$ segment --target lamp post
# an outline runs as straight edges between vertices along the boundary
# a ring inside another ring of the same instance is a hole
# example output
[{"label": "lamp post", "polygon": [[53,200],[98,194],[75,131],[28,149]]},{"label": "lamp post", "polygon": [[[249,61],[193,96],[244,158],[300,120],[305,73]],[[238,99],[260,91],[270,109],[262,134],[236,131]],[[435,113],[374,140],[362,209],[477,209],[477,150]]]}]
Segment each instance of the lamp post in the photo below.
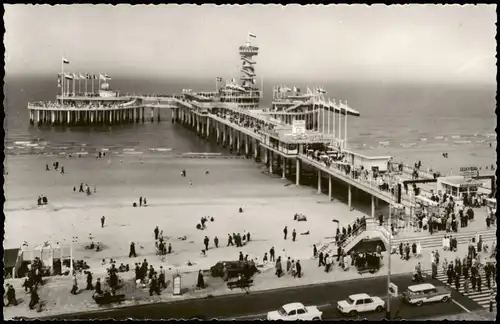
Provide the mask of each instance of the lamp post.
[{"label": "lamp post", "polygon": [[78,238],[77,236],[73,236],[71,241],[70,242],[70,275],[73,275],[73,243],[77,243],[78,242]]},{"label": "lamp post", "polygon": [[388,245],[389,245],[387,250],[388,262],[387,286],[387,300],[386,315],[386,319],[389,320],[391,319],[391,311],[390,307],[391,303],[390,282],[391,282],[390,277],[391,279],[391,257],[392,241],[391,220],[392,219],[391,214],[391,204],[389,204],[389,217],[388,221],[389,225]]}]

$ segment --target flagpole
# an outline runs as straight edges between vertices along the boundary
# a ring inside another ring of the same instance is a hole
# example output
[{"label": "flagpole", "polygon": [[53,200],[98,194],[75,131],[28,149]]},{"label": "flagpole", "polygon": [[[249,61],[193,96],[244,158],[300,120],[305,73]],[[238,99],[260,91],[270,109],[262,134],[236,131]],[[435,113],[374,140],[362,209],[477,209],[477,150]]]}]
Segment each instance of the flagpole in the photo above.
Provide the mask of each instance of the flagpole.
[{"label": "flagpole", "polygon": [[94,85],[95,75],[91,75],[92,79],[92,95],[94,95]]},{"label": "flagpole", "polygon": [[322,135],[326,134],[325,133],[324,131],[325,125],[325,112],[324,105],[323,103],[322,116]]},{"label": "flagpole", "polygon": [[328,135],[330,135],[330,114],[331,102],[329,97],[328,107],[328,111],[327,124]]},{"label": "flagpole", "polygon": [[85,79],[85,95],[87,95],[87,88],[88,74],[86,74]]},{"label": "flagpole", "polygon": [[218,91],[218,82],[219,78],[217,76],[216,79],[216,89],[215,87],[216,91],[217,93]]},{"label": "flagpole", "polygon": [[62,72],[61,77],[62,81],[61,86],[61,104],[64,109],[64,81],[65,77],[64,72],[64,57],[62,57],[61,62]]},{"label": "flagpole", "polygon": [[97,90],[99,93],[101,82],[100,84],[101,78],[101,74],[99,71],[98,76],[98,90]]},{"label": "flagpole", "polygon": [[341,105],[341,100],[339,100],[339,140],[342,141],[342,122]]},{"label": "flagpole", "polygon": [[79,84],[78,91],[79,89],[79,94],[81,94],[81,79],[80,75],[78,75],[79,77]]},{"label": "flagpole", "polygon": [[347,101],[345,101],[344,112],[345,110],[345,119],[344,136],[344,147],[346,150],[347,146]]},{"label": "flagpole", "polygon": [[261,100],[263,97],[263,90],[264,92],[263,87],[263,76],[261,76]]},{"label": "flagpole", "polygon": [[333,113],[333,128],[332,126],[333,134],[333,138],[335,138],[336,132],[336,117],[335,119],[336,111],[335,106],[336,102],[335,104],[335,100],[334,98],[333,105],[334,110]]}]

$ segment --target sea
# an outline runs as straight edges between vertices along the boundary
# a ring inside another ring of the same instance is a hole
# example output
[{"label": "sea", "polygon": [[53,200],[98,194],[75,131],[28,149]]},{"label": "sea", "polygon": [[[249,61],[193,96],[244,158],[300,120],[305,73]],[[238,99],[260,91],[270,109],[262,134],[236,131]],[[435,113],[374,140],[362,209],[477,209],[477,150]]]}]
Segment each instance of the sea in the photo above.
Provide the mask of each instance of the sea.
[{"label": "sea", "polygon": [[[380,152],[389,153],[397,158],[399,152],[417,152],[430,150],[444,152],[453,149],[468,152],[472,155],[484,155],[485,150],[494,164],[496,159],[496,85],[486,85],[402,83],[397,84],[357,82],[350,81],[322,84],[330,97],[347,101],[348,105],[360,112],[360,117],[348,117],[348,148],[374,155]],[[42,76],[7,76],[4,89],[5,97],[4,105],[6,116],[4,122],[6,155],[55,154],[62,152],[78,152],[91,154],[102,149],[113,152],[146,153],[173,155],[185,153],[211,153],[230,154],[213,143],[202,139],[180,125],[171,123],[169,111],[162,111],[161,122],[139,124],[59,127],[44,126],[40,127],[30,126],[27,105],[30,101],[54,101],[58,91],[56,79]],[[181,93],[182,89],[187,88],[197,91],[214,91],[215,85],[214,80],[133,78],[127,77],[110,81],[111,86],[122,93],[136,94],[140,93],[165,94]],[[305,91],[308,85],[296,79],[294,83],[284,80],[266,81],[261,107],[269,107],[272,100],[272,86],[279,84],[295,85]],[[81,88],[86,87],[82,81]]]}]

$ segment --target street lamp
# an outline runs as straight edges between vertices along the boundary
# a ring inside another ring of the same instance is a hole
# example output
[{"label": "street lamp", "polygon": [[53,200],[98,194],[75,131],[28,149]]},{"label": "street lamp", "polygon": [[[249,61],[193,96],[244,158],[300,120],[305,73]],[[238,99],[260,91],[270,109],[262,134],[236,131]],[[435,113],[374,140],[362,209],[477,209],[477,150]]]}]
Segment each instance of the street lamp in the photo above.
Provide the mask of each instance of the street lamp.
[{"label": "street lamp", "polygon": [[73,275],[73,243],[78,243],[78,238],[77,236],[73,236],[71,241],[70,244],[70,275]]},{"label": "street lamp", "polygon": [[387,251],[388,259],[388,265],[387,286],[387,300],[386,315],[386,319],[390,321],[391,315],[390,305],[391,297],[390,289],[391,279],[390,281],[391,275],[391,257],[392,241],[391,220],[392,220],[391,213],[391,203],[389,203],[389,221],[388,219],[389,224],[388,247]]}]

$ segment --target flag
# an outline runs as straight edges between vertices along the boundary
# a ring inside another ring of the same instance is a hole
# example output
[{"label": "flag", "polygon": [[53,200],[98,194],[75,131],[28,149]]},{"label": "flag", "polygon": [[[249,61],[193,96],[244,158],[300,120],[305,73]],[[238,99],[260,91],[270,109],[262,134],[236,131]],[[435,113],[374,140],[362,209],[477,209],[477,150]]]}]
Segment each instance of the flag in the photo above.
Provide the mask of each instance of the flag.
[{"label": "flag", "polygon": [[111,80],[111,76],[110,78],[108,74],[105,74],[105,79],[107,80]]},{"label": "flag", "polygon": [[86,79],[85,78],[85,76],[81,74],[79,74],[79,78],[82,80]]},{"label": "flag", "polygon": [[325,94],[327,93],[326,90],[322,89],[323,88],[319,88],[316,90],[320,93]]},{"label": "flag", "polygon": [[255,36],[254,34],[249,32],[248,36],[254,38],[256,38],[256,34]]},{"label": "flag", "polygon": [[331,221],[339,224],[339,220],[335,219],[334,219]]},{"label": "flag", "polygon": [[73,74],[73,79],[75,80],[79,80],[79,78],[78,74],[73,73],[72,76]]},{"label": "flag", "polygon": [[290,88],[286,87],[285,90],[286,92],[290,92],[293,90]]},{"label": "flag", "polygon": [[65,74],[65,78],[71,80],[73,80],[73,75],[69,74]]},{"label": "flag", "polygon": [[93,76],[94,81],[95,80],[97,79],[97,78],[95,74]]},{"label": "flag", "polygon": [[68,60],[63,57],[62,60],[63,63],[65,64],[69,64],[70,63],[69,60]]},{"label": "flag", "polygon": [[294,92],[296,93],[300,93],[300,88],[297,88],[295,85],[294,88]]},{"label": "flag", "polygon": [[99,74],[99,78],[100,80],[104,80],[105,82],[106,78],[103,74]]}]

